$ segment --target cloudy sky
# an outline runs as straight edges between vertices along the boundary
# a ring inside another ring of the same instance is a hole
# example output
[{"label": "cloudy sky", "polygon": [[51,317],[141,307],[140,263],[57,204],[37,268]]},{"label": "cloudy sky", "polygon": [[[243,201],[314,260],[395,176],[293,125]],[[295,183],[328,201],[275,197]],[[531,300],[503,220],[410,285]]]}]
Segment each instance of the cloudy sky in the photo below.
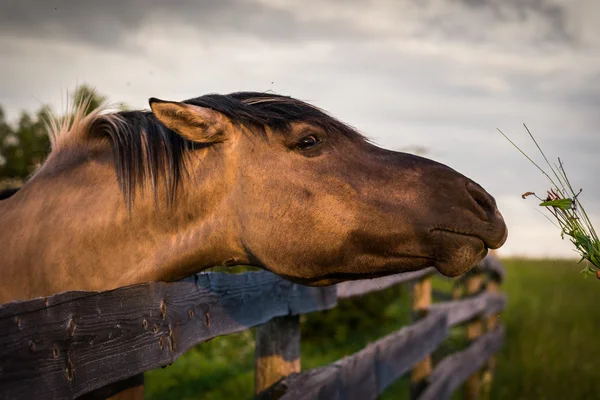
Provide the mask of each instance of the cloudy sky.
[{"label": "cloudy sky", "polygon": [[550,157],[562,157],[574,185],[584,189],[581,199],[596,223],[600,224],[600,162],[600,2],[593,0],[306,0],[295,2],[276,0],[163,1],[155,0],[83,1],[75,0],[4,0],[0,6],[0,103],[10,118],[16,119],[20,110],[35,110],[46,103],[61,111],[66,93],[80,83],[89,83],[112,101],[146,109],[148,97],[182,100],[211,92],[225,93],[239,90],[272,91],[311,102],[358,129],[384,148],[409,151],[425,147],[426,156],[447,164],[480,183],[495,196],[510,228],[509,238],[500,255],[550,256],[576,256],[569,243],[560,239],[559,232],[539,213],[535,200],[523,201],[519,195],[528,190],[544,193],[548,183],[495,129],[500,128],[530,152],[535,153],[522,125],[526,122]]}]

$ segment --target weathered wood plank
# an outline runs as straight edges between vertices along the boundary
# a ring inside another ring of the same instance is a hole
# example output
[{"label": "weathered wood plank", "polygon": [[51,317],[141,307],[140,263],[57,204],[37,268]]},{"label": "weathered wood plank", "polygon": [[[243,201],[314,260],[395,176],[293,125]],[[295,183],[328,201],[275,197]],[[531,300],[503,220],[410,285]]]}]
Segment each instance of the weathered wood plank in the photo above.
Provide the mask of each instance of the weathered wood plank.
[{"label": "weathered wood plank", "polygon": [[[356,296],[419,279],[435,272],[434,268],[420,271],[368,280],[349,282],[326,288],[311,288],[292,284],[266,272],[256,272],[239,275],[208,273],[176,283],[149,283],[103,293],[87,292],[67,292],[44,298],[0,305],[0,398],[31,398],[74,397],[153,368],[168,364],[193,345],[216,336],[239,331],[262,323],[276,316],[303,313],[334,307],[336,300],[336,291],[340,298]],[[486,315],[496,311],[486,308]]]},{"label": "weathered wood plank", "polygon": [[[482,379],[483,393],[482,398],[486,400],[490,398],[495,368],[495,361],[496,363],[495,355],[492,355],[488,360],[485,368],[483,372]],[[496,328],[498,321],[499,317],[496,312],[488,312],[487,314],[486,329],[488,332],[492,331]],[[497,282],[490,280],[487,284],[487,289],[488,293],[498,293],[499,289],[499,286]]]},{"label": "weathered wood plank", "polygon": [[337,368],[336,378],[334,384],[322,387],[320,398],[324,399],[339,400],[362,400],[375,399],[377,395],[377,385],[376,370],[373,368],[376,358],[378,350],[377,346],[368,346],[350,357],[346,357],[334,364]]},{"label": "weathered wood plank", "polygon": [[406,373],[418,362],[422,360],[432,352],[448,336],[447,316],[442,313],[431,313],[426,317],[414,324],[389,335],[371,344],[353,355],[344,358],[330,365],[291,376],[279,384],[288,389],[281,400],[319,399],[328,400],[361,400],[376,399],[378,395],[397,379]]},{"label": "weathered wood plank", "polygon": [[67,293],[26,302],[15,302],[0,306],[0,399],[32,399],[73,398],[93,390],[155,368],[169,364],[195,344],[218,336],[236,332],[264,323],[274,317],[293,314],[299,314],[331,308],[336,304],[336,287],[317,288],[297,285],[266,271],[237,274],[206,273],[178,282],[171,283],[157,282],[133,286],[100,293],[85,292]]},{"label": "weathered wood plank", "polygon": [[[377,278],[343,282],[336,285],[339,299],[360,296],[372,292],[380,291],[399,284],[407,283],[416,281],[430,275],[440,275],[435,268],[431,267],[422,270],[397,274]],[[494,280],[501,282],[504,276],[504,269],[501,263],[496,257],[488,255],[478,264],[478,268],[491,275]]]},{"label": "weathered wood plank", "polygon": [[390,287],[400,284],[416,281],[421,279],[436,272],[435,268],[431,267],[424,270],[396,274],[377,278],[343,282],[336,285],[337,289],[337,295],[339,299],[364,295],[364,294],[383,290]]},{"label": "weathered wood plank", "polygon": [[419,400],[437,400],[450,399],[454,391],[470,376],[484,365],[490,356],[498,351],[502,347],[504,335],[504,331],[501,325],[493,331],[485,334],[478,339],[465,350],[453,354],[447,357],[438,364],[428,379],[429,384],[426,389],[419,398]]},{"label": "weathered wood plank", "polygon": [[333,385],[336,381],[339,370],[339,366],[334,363],[326,366],[306,371],[299,374],[294,374],[278,383],[277,386],[283,389],[283,395],[278,399],[283,400],[288,400],[327,399],[325,392],[328,386]]},{"label": "weathered wood plank", "polygon": [[[480,371],[478,370],[468,377],[465,383],[463,393],[463,398],[466,400],[475,400],[479,398],[480,390],[481,386]],[[466,325],[466,336],[470,343],[472,342],[482,335],[482,331],[483,325],[481,321],[483,316],[479,315]],[[482,287],[483,281],[483,275],[474,275],[467,279],[466,286],[466,290],[468,295],[479,293]]]},{"label": "weathered wood plank", "polygon": [[257,327],[256,332],[255,359],[255,394],[259,394],[270,387],[282,378],[286,377],[294,373],[299,373],[301,368],[300,359],[300,319],[298,315],[277,317],[264,324]]},{"label": "weathered wood plank", "polygon": [[414,324],[384,338],[379,348],[378,356],[376,365],[378,384],[379,384],[378,391],[380,394],[389,386],[406,373],[417,363],[429,356],[445,340],[449,333],[447,318],[446,314],[431,312],[427,316]]},{"label": "weathered wood plank", "polygon": [[447,313],[450,326],[456,326],[472,319],[479,315],[485,316],[497,313],[505,307],[507,299],[506,295],[495,293],[488,293],[484,292],[471,298],[449,302],[442,302],[431,305],[429,309],[433,311],[437,311]]},{"label": "weathered wood plank", "polygon": [[[412,303],[411,308],[413,323],[426,316],[429,311],[432,301],[432,282],[431,277],[427,277],[417,282],[413,285],[412,292]],[[416,398],[423,388],[426,377],[432,372],[432,360],[431,355],[426,355],[423,359],[414,365],[410,374],[410,399]]]},{"label": "weathered wood plank", "polygon": [[56,294],[48,297],[44,297],[23,301],[14,301],[2,304],[0,304],[0,320],[10,317],[52,307],[57,307],[61,305],[75,300],[76,299],[91,296],[97,296],[99,292],[75,291],[69,291]]}]

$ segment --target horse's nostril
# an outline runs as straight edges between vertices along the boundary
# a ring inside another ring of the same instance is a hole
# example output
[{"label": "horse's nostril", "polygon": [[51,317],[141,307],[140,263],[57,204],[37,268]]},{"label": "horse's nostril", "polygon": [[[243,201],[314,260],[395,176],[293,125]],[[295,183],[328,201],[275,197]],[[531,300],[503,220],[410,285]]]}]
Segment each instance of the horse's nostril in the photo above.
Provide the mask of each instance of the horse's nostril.
[{"label": "horse's nostril", "polygon": [[497,208],[495,201],[486,191],[474,182],[469,181],[466,185],[467,192],[469,193],[472,198],[483,212],[488,220],[492,220],[495,216]]}]

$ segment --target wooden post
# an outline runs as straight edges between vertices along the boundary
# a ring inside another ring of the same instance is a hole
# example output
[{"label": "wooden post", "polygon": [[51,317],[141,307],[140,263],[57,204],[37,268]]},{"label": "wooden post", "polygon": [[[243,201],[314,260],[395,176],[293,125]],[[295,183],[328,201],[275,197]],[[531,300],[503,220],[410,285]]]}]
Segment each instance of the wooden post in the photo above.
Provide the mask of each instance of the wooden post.
[{"label": "wooden post", "polygon": [[[281,379],[294,373],[298,373],[301,369],[300,358],[300,316],[284,316],[282,317],[277,317],[262,325],[257,327],[256,332],[255,367],[255,393],[257,395],[269,388]],[[284,393],[280,393],[269,398],[277,398]]]},{"label": "wooden post", "polygon": [[[432,294],[431,277],[426,277],[420,281],[415,283],[413,287],[412,300],[412,310],[413,320],[417,320],[424,317],[428,309],[432,302]],[[432,373],[432,363],[431,356],[429,355],[414,366],[411,372],[411,399],[416,399],[423,390],[426,384],[426,378]]]},{"label": "wooden post", "polygon": [[455,284],[452,291],[452,301],[454,301],[459,300],[462,296],[463,289],[463,285],[460,281],[457,285],[455,282]]},{"label": "wooden post", "polygon": [[[488,360],[486,368],[483,373],[482,381],[483,389],[483,398],[487,400],[490,396],[493,379],[494,370],[495,370],[496,357],[493,354]],[[487,318],[486,327],[487,332],[492,331],[496,328],[498,321],[498,317],[496,314],[492,314]],[[490,279],[487,284],[487,291],[490,293],[497,293],[499,290],[498,283]]]},{"label": "wooden post", "polygon": [[[480,392],[480,374],[478,370],[466,380],[464,389],[464,396],[466,400],[474,400],[479,398]],[[466,281],[466,291],[468,295],[473,295],[479,291],[483,282],[482,275],[480,274],[475,274],[468,277]],[[482,323],[480,317],[467,325],[466,330],[467,339],[471,342],[482,335]]]}]

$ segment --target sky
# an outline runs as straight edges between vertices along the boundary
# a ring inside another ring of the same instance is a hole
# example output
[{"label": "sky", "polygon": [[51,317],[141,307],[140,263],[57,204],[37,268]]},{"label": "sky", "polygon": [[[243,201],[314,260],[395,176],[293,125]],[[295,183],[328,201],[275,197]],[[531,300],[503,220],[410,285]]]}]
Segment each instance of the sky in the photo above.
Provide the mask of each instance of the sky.
[{"label": "sky", "polygon": [[600,4],[597,0],[312,0],[297,2],[278,0],[163,1],[155,0],[83,1],[75,0],[4,0],[0,6],[0,104],[13,122],[22,110],[35,111],[45,103],[60,111],[65,109],[65,94],[83,82],[91,85],[113,102],[146,109],[150,97],[179,101],[209,93],[226,93],[244,90],[271,91],[308,101],[354,127],[382,147],[399,151],[418,152],[452,167],[482,185],[495,198],[509,228],[509,237],[499,256],[577,257],[569,241],[560,239],[559,230],[548,221],[534,199],[523,200],[520,195],[528,190],[543,195],[549,187],[547,180],[497,132],[498,127],[526,150],[540,160],[522,124],[527,124],[551,160],[561,157],[573,186],[584,189],[580,199],[596,225],[600,223],[600,187],[598,183],[600,140]]}]

